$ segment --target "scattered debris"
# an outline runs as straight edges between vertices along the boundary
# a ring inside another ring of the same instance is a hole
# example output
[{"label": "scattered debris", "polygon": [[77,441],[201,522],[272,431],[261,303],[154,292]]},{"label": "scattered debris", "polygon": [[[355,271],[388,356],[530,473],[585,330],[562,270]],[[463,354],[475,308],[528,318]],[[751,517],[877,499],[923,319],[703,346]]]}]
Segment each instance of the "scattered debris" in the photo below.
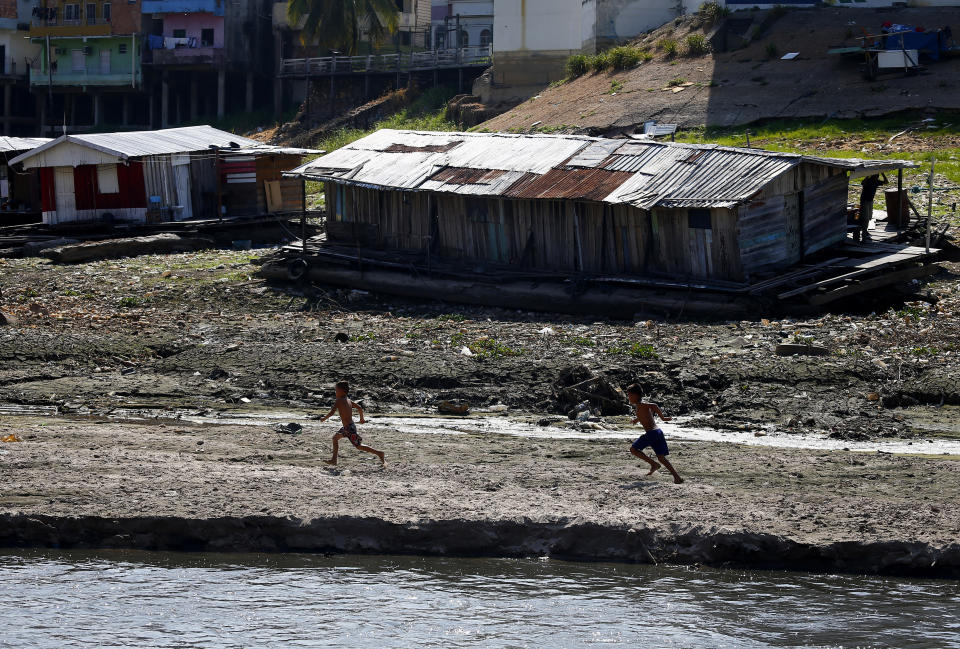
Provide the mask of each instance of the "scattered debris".
[{"label": "scattered debris", "polygon": [[469,405],[466,401],[458,400],[451,401],[445,400],[438,405],[438,412],[442,414],[461,415],[465,415],[469,414]]},{"label": "scattered debris", "polygon": [[149,254],[160,254],[195,251],[213,247],[213,243],[210,239],[181,237],[175,234],[164,233],[150,236],[117,239],[59,246],[42,251],[44,256],[58,263],[75,263],[99,259],[108,259]]}]

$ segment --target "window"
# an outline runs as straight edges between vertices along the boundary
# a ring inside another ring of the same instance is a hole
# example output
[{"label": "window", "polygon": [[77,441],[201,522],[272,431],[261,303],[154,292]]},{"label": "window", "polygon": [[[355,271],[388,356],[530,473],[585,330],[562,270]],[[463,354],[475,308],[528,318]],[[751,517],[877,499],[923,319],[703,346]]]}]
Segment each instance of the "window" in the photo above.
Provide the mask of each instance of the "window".
[{"label": "window", "polygon": [[96,23],[96,4],[92,3],[86,3],[86,22],[89,26]]},{"label": "window", "polygon": [[484,46],[489,46],[492,42],[492,34],[489,29],[485,29],[481,31],[480,38],[480,45],[486,47]]},{"label": "window", "polygon": [[71,72],[86,72],[86,57],[84,51],[81,49],[71,50]]},{"label": "window", "polygon": [[688,212],[688,226],[692,229],[712,229],[711,222],[710,209],[690,209]]},{"label": "window", "polygon": [[120,43],[118,46],[118,53],[121,54],[125,54],[128,52],[127,45],[126,43]]},{"label": "window", "polygon": [[114,194],[119,193],[119,186],[117,169],[116,164],[106,164],[102,165],[97,165],[97,179],[98,193],[103,194]]},{"label": "window", "polygon": [[401,45],[405,46],[409,46],[411,43],[411,33],[408,31],[402,31],[401,34]]},{"label": "window", "polygon": [[102,13],[103,21],[107,23],[111,21],[112,13],[112,8],[111,3],[104,3],[102,6]]},{"label": "window", "polygon": [[176,38],[186,38],[186,29],[174,29],[173,32],[173,37]]},{"label": "window", "polygon": [[64,23],[76,23],[80,18],[80,4],[65,4],[63,8]]},{"label": "window", "polygon": [[201,29],[201,47],[214,47],[214,29]]},{"label": "window", "polygon": [[460,34],[460,47],[465,47],[469,46],[469,35],[466,31],[461,29]]}]

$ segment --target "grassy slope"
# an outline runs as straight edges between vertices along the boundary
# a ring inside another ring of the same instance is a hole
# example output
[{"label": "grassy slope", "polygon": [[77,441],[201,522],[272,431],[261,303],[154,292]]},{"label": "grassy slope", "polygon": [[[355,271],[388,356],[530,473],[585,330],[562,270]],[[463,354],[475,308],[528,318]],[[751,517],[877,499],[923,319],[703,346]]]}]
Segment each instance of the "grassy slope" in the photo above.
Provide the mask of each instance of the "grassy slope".
[{"label": "grassy slope", "polygon": [[[908,188],[917,186],[926,187],[931,160],[935,158],[935,187],[960,186],[960,135],[960,128],[954,125],[960,115],[941,115],[933,121],[923,121],[916,117],[896,117],[868,120],[805,120],[773,121],[765,124],[731,128],[704,128],[687,130],[677,134],[677,141],[744,147],[749,131],[751,146],[776,151],[814,154],[828,157],[908,160],[918,164],[918,168],[905,171],[904,186]],[[944,191],[935,193],[933,215],[949,216],[955,225],[960,225],[953,206],[960,201],[960,191]],[[926,194],[911,197],[917,207],[926,206]],[[879,191],[877,205],[882,206],[883,196]],[[891,138],[908,130],[896,138]]]},{"label": "grassy slope", "polygon": [[[341,129],[318,140],[313,146],[329,153],[383,128],[406,130],[441,131],[452,131],[458,128],[457,124],[446,119],[445,112],[446,103],[455,93],[454,89],[447,87],[437,87],[428,90],[407,107],[378,122],[369,130],[350,128]],[[306,186],[308,209],[321,209],[324,203],[323,183],[307,181]]]}]

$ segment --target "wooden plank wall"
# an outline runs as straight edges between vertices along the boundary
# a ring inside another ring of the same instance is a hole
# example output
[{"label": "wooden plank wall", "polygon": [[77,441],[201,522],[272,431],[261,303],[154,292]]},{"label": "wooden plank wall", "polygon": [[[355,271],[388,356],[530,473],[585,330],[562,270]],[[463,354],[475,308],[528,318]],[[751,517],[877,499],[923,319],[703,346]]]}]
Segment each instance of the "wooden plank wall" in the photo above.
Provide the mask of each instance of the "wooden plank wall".
[{"label": "wooden plank wall", "polygon": [[[506,264],[553,271],[642,274],[682,278],[738,280],[743,276],[737,246],[736,212],[724,209],[710,210],[711,228],[689,228],[687,210],[657,210],[653,219],[647,211],[623,205],[554,200],[518,200],[420,192],[384,191],[327,183],[325,190],[332,220],[375,226],[368,231],[377,233],[377,248],[424,252],[436,234],[433,252],[442,258]],[[332,228],[327,233],[331,241],[354,244],[354,228]]]},{"label": "wooden plank wall", "polygon": [[737,213],[731,209],[710,209],[710,228],[689,228],[688,209],[653,209],[651,216],[651,229],[652,237],[651,254],[647,269],[649,273],[671,276],[680,279],[689,278],[740,281],[743,275],[737,231]]},{"label": "wooden plank wall", "polygon": [[820,250],[830,245],[841,242],[846,235],[846,208],[848,193],[848,177],[846,173],[840,172],[807,187],[803,192],[804,249],[807,254]]},{"label": "wooden plank wall", "polygon": [[787,257],[785,199],[783,195],[774,195],[739,207],[739,232],[738,243],[743,270],[746,277],[763,270],[784,263]]},{"label": "wooden plank wall", "polygon": [[217,172],[214,160],[206,158],[195,158],[190,160],[190,178],[192,186],[191,196],[194,216],[200,218],[217,218],[217,207],[218,203],[217,192]]},{"label": "wooden plank wall", "polygon": [[280,186],[284,211],[293,211],[303,209],[300,181],[296,179],[284,179],[281,174],[300,165],[302,160],[302,156],[296,155],[278,155],[258,155],[256,159],[257,197],[257,207],[260,214],[267,213],[267,207],[264,181],[282,181]]}]

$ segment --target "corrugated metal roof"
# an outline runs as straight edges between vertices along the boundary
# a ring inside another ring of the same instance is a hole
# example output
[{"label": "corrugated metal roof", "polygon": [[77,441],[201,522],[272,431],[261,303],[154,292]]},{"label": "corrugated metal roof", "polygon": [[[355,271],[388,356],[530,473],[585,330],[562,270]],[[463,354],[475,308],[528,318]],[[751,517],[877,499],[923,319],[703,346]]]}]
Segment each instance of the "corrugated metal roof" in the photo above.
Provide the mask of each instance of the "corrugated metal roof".
[{"label": "corrugated metal roof", "polygon": [[572,135],[519,135],[496,133],[436,133],[383,129],[332,153],[312,161],[286,174],[317,180],[329,180],[377,188],[540,199],[576,199],[633,205],[647,210],[653,207],[730,207],[748,201],[767,184],[791,168],[805,162],[846,169],[852,173],[916,166],[904,161],[821,158],[788,153],[730,147],[637,140],[606,139]]},{"label": "corrugated metal roof", "polygon": [[47,140],[39,146],[15,158],[10,163],[23,162],[28,164],[31,158],[64,143],[70,143],[95,150],[122,159],[205,151],[213,147],[231,150],[238,153],[289,153],[296,154],[323,153],[317,150],[276,147],[220,130],[206,125],[147,131],[137,131],[85,134],[65,134],[53,140]]},{"label": "corrugated metal roof", "polygon": [[49,138],[34,138],[14,137],[0,136],[0,152],[12,152],[29,151],[52,140]]}]

